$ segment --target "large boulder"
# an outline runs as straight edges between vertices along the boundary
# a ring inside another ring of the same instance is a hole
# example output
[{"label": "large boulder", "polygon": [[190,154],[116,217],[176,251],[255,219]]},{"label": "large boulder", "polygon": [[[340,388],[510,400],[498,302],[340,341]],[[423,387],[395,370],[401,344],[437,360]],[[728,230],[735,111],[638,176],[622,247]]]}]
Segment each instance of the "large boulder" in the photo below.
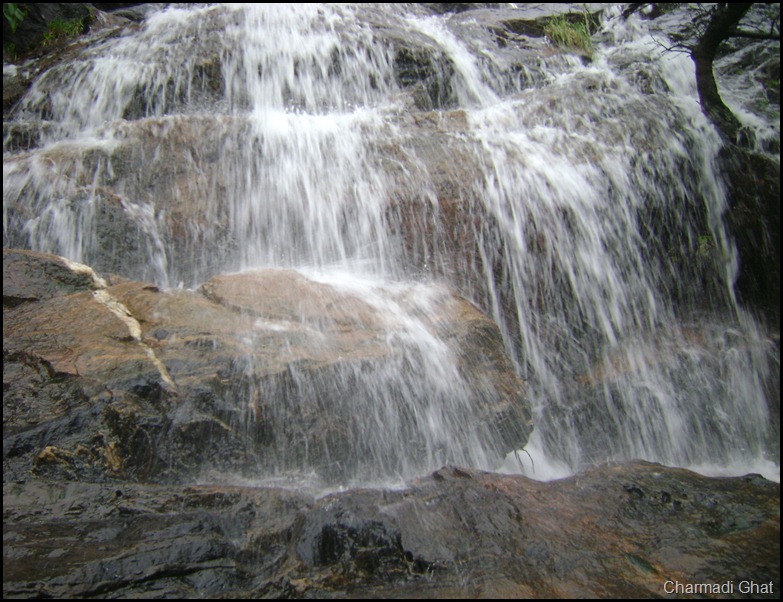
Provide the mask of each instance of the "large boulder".
[{"label": "large boulder", "polygon": [[314,281],[293,270],[267,270],[215,277],[196,291],[164,291],[153,285],[116,278],[108,283],[85,266],[40,253],[4,249],[4,446],[12,472],[33,471],[47,475],[90,480],[183,478],[206,469],[232,470],[257,475],[314,470],[330,482],[418,474],[448,460],[481,467],[500,461],[506,452],[524,445],[530,430],[530,410],[495,325],[472,305],[441,287],[418,285],[340,284]]}]

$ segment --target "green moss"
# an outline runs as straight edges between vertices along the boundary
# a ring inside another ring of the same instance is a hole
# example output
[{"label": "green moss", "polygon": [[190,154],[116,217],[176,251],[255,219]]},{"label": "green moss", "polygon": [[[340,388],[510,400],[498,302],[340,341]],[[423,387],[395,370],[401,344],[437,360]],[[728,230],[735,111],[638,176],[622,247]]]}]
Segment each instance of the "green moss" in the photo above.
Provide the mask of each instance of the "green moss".
[{"label": "green moss", "polygon": [[703,234],[698,237],[697,252],[698,257],[709,257],[712,253],[715,247],[715,244],[712,236],[708,234]]},{"label": "green moss", "polygon": [[43,38],[43,45],[46,46],[60,40],[73,38],[85,32],[86,30],[86,24],[85,19],[80,18],[76,19],[66,20],[60,18],[56,18],[48,23],[48,28]]}]

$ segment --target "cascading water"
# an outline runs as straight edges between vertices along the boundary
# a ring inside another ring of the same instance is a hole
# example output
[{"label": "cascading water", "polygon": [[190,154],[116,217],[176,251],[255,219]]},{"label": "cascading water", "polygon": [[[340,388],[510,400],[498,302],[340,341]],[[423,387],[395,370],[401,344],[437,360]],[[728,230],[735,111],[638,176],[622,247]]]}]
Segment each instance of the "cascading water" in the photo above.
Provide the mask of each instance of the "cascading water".
[{"label": "cascading water", "polygon": [[[720,141],[698,107],[691,60],[685,55],[661,54],[641,21],[605,18],[602,42],[589,63],[541,44],[523,52],[522,36],[488,27],[469,16],[429,16],[421,6],[289,5],[172,7],[150,15],[140,30],[104,40],[39,78],[20,103],[4,139],[4,246],[38,249],[163,286],[194,286],[217,273],[262,267],[293,268],[321,283],[362,298],[383,316],[388,343],[400,352],[384,370],[347,369],[331,385],[358,416],[346,436],[362,459],[348,481],[408,477],[450,461],[492,470],[500,466],[490,432],[470,406],[454,356],[430,330],[443,282],[457,288],[494,318],[534,406],[535,432],[525,454],[509,456],[504,467],[542,478],[563,475],[603,461],[639,458],[675,465],[779,474],[779,427],[771,419],[766,388],[779,368],[774,347],[733,298],[736,254],[721,222],[727,199],[714,165]],[[312,382],[291,372],[295,391],[312,398]],[[522,18],[521,8],[499,11],[496,25]],[[131,219],[137,236],[129,236],[113,224]],[[290,470],[283,448],[276,471]],[[398,420],[402,413],[411,416],[412,431]],[[297,453],[296,463],[306,469],[308,454]],[[279,412],[285,421],[297,400]]]}]

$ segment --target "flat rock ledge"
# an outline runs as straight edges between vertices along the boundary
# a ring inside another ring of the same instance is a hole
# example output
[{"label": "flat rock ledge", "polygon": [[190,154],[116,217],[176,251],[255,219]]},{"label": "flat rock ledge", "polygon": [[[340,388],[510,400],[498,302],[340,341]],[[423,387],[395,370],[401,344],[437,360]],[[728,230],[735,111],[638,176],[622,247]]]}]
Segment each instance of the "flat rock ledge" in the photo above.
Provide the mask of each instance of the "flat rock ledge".
[{"label": "flat rock ledge", "polygon": [[[777,597],[780,590],[779,486],[756,475],[734,478],[709,478],[684,470],[640,462],[601,468],[563,480],[544,483],[517,476],[493,474],[447,466],[398,490],[361,489],[321,496],[274,488],[220,485],[102,484],[31,479],[4,483],[4,597],[157,597],[263,598],[268,597],[576,598],[585,597],[616,598],[666,597],[679,586],[678,597]],[[706,588],[725,588],[714,596]]]}]

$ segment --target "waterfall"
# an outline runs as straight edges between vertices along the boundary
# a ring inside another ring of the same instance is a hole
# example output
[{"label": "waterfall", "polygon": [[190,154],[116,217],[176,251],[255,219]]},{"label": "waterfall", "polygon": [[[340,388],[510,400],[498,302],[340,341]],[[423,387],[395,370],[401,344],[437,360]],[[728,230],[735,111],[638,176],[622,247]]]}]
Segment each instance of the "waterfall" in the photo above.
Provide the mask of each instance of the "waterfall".
[{"label": "waterfall", "polygon": [[[520,8],[499,9],[491,28],[468,14],[431,16],[421,5],[242,5],[173,6],[151,13],[141,28],[106,37],[39,77],[16,108],[4,141],[4,246],[42,250],[165,287],[194,287],[215,274],[258,268],[286,268],[360,297],[388,316],[390,343],[405,351],[381,373],[346,373],[336,387],[360,389],[370,417],[355,437],[370,438],[373,421],[393,433],[369,451],[368,477],[415,474],[446,461],[552,479],[604,462],[636,458],[718,472],[760,471],[779,480],[779,426],[770,415],[769,383],[780,378],[775,341],[733,297],[738,255],[721,219],[729,202],[716,165],[720,139],[700,111],[690,57],[660,51],[645,21],[605,13],[591,61],[555,49],[541,37],[528,39],[500,26],[529,16]],[[420,322],[445,284],[472,300],[495,321],[534,408],[535,433],[524,452],[509,455],[502,466],[492,457],[491,433],[459,423],[476,419],[466,404],[454,359]],[[392,397],[402,395],[425,435],[422,462],[396,458],[394,446],[404,446],[405,429],[395,430]],[[780,129],[755,117],[766,139]],[[135,237],[114,226],[124,220],[134,223]],[[398,304],[400,286],[409,302]]]}]

